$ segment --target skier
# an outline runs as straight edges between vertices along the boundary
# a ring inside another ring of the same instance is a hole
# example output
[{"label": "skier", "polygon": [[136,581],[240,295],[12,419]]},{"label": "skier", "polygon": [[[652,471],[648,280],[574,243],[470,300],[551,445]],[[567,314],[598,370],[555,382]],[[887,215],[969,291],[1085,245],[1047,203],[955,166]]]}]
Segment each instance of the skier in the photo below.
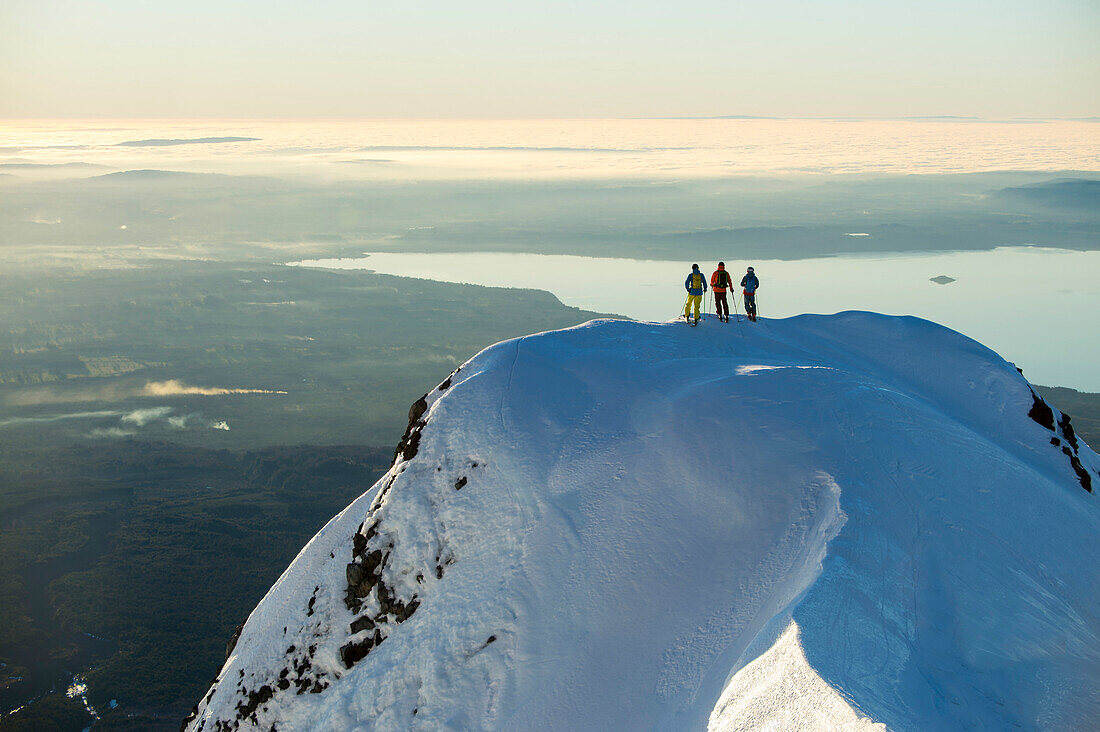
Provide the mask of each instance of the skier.
[{"label": "skier", "polygon": [[759,280],[755,274],[754,268],[750,266],[740,283],[743,288],[745,310],[750,321],[756,321],[756,307],[755,294],[760,285]]},{"label": "skier", "polygon": [[728,303],[726,299],[726,290],[731,284],[728,272],[726,272],[724,262],[719,262],[717,266],[717,270],[713,273],[710,281],[712,288],[716,310],[719,320],[729,323],[728,311],[729,313]]},{"label": "skier", "polygon": [[693,264],[691,272],[685,281],[685,287],[688,293],[688,298],[685,304],[684,315],[686,321],[691,322],[689,312],[694,303],[694,321],[692,325],[697,325],[700,318],[700,307],[703,294],[707,289],[706,277],[700,272],[698,264]]}]

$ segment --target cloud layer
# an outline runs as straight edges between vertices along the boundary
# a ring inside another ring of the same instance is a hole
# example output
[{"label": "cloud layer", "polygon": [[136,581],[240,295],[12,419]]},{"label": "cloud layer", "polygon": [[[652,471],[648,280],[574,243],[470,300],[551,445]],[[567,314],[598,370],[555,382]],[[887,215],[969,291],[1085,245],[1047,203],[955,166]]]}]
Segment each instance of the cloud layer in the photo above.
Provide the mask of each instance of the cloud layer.
[{"label": "cloud layer", "polygon": [[[117,402],[133,398],[160,398],[180,396],[272,395],[285,395],[287,391],[249,388],[193,386],[179,380],[172,379],[164,381],[150,381],[141,386],[113,384],[92,386],[87,385],[62,387],[48,386],[28,387],[6,396],[4,402],[11,407],[98,402]],[[27,419],[53,419],[33,417]]]},{"label": "cloud layer", "polygon": [[148,382],[140,394],[144,396],[158,397],[184,395],[194,395],[211,396],[241,394],[286,394],[286,391],[240,388],[206,387],[190,386],[178,380],[169,380],[160,382]]}]

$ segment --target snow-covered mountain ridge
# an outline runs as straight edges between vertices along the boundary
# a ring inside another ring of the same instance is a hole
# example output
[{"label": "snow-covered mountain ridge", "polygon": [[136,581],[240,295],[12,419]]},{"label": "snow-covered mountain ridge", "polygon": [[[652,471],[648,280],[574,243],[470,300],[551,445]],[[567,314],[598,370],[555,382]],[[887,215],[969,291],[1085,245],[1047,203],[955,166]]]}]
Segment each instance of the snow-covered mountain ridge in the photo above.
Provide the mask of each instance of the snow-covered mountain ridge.
[{"label": "snow-covered mountain ridge", "polygon": [[314,536],[248,619],[215,682],[184,727],[194,730],[497,729],[1005,728],[1091,729],[1100,716],[1100,507],[1090,489],[1100,481],[1100,458],[1074,436],[1069,420],[1038,398],[1012,364],[961,335],[919,319],[847,313],[737,325],[603,321],[500,343],[482,352],[414,405],[391,471]]}]

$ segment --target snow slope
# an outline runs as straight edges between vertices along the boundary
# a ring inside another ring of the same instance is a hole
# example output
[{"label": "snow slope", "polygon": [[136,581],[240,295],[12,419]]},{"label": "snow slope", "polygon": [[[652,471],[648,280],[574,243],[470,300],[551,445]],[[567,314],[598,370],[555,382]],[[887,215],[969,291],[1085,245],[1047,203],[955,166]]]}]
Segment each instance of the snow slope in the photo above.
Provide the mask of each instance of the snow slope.
[{"label": "snow slope", "polygon": [[1100,716],[1100,506],[1085,485],[1100,485],[1100,458],[1074,436],[1067,420],[1038,400],[1013,366],[976,342],[924,320],[860,313],[738,324],[603,321],[500,343],[482,352],[414,406],[392,470],[316,535],[253,612],[188,729],[792,729],[1096,728]]}]

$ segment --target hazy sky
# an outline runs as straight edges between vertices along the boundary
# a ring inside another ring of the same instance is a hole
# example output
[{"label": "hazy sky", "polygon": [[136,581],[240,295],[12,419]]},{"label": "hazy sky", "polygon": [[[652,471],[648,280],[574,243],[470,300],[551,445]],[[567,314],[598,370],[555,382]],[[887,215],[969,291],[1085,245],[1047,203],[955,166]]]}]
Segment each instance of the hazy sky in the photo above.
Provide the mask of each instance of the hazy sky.
[{"label": "hazy sky", "polygon": [[828,116],[973,115],[987,117],[1100,117],[1100,0],[839,0],[746,2],[735,0],[587,0],[345,1],[286,2],[275,0],[0,0],[0,117],[551,117],[739,115]]}]

